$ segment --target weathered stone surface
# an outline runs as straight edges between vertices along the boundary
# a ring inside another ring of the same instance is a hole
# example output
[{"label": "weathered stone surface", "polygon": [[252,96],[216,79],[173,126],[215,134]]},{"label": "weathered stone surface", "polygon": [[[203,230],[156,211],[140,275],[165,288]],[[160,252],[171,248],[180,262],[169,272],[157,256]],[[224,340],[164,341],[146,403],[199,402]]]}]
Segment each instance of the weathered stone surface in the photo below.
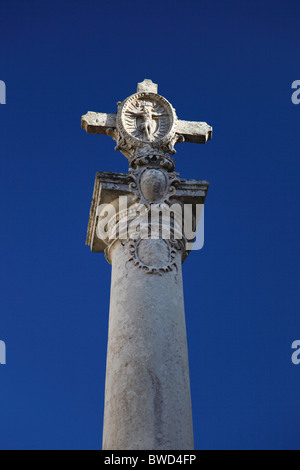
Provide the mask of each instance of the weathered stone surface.
[{"label": "weathered stone surface", "polygon": [[[193,229],[187,233],[184,228],[197,224],[200,215],[192,211],[188,217],[183,216],[182,208],[186,204],[193,207],[204,204],[209,185],[206,181],[181,179],[175,171],[174,146],[178,141],[204,143],[211,138],[212,128],[203,122],[179,121],[171,103],[157,93],[157,86],[149,79],[138,84],[137,92],[118,104],[117,114],[89,113],[82,117],[82,126],[87,132],[110,135],[117,143],[116,148],[128,158],[130,167],[128,174],[97,172],[88,228],[87,243],[94,252],[105,252],[106,258],[112,265],[112,273],[106,377],[103,449],[110,450],[189,450],[193,449],[193,432],[181,265],[192,246],[195,235]],[[99,237],[99,225],[106,228]],[[152,211],[157,208],[157,217],[152,217]],[[127,202],[126,208],[121,205],[124,198]],[[139,212],[143,215],[140,219],[135,215]]]},{"label": "weathered stone surface", "polygon": [[[90,247],[92,252],[104,252],[108,244],[103,240],[98,238],[96,232],[97,220],[98,222],[97,208],[102,204],[110,204],[120,196],[127,196],[129,199],[133,194],[130,185],[130,175],[121,173],[99,172],[96,175],[92,200],[89,217],[86,244]],[[192,180],[180,179],[175,192],[170,195],[171,202],[179,202],[183,204],[204,204],[205,199],[209,188],[209,183],[202,180]],[[155,203],[159,202],[159,197],[163,195],[163,181],[161,175],[158,179],[145,177],[143,182],[143,173],[141,170],[141,193],[145,192],[148,197]],[[151,168],[148,170],[152,176],[156,175],[159,170]]]},{"label": "weathered stone surface", "polygon": [[[186,142],[197,143],[206,143],[207,141],[212,139],[212,127],[204,122],[195,122],[191,121],[177,120],[175,130],[176,134],[183,136]],[[82,116],[82,128],[88,132],[86,133],[97,134],[107,134],[107,129],[116,129],[116,114],[110,114],[93,112],[89,111],[86,115]]]},{"label": "weathered stone surface", "polygon": [[86,115],[82,116],[81,125],[84,130],[88,133],[95,134],[106,134],[108,129],[114,129],[116,126],[116,114],[110,114],[93,112],[89,111]]},{"label": "weathered stone surface", "polygon": [[153,93],[157,93],[158,89],[158,85],[154,83],[153,83],[151,79],[144,79],[144,81],[139,83],[138,84],[137,89],[137,93],[148,92]]},{"label": "weathered stone surface", "polygon": [[199,122],[178,120],[175,110],[169,102],[163,97],[157,94],[157,85],[150,80],[146,79],[138,84],[137,93],[130,96],[118,104],[118,110],[116,114],[97,113],[89,111],[86,115],[82,116],[82,128],[89,133],[110,135],[117,143],[116,150],[120,150],[128,159],[131,159],[137,150],[140,151],[144,148],[148,151],[149,145],[154,149],[160,149],[167,153],[175,153],[174,146],[177,142],[182,142],[205,143],[212,138],[212,127],[204,122]]},{"label": "weathered stone surface", "polygon": [[183,135],[186,142],[197,143],[206,143],[207,141],[212,139],[212,127],[205,122],[196,122],[190,121],[178,120],[176,126],[176,133]]},{"label": "weathered stone surface", "polygon": [[168,183],[164,172],[160,170],[156,169],[148,169],[142,173],[140,180],[140,186],[142,194],[147,201],[154,202],[160,201],[165,193]]},{"label": "weathered stone surface", "polygon": [[128,175],[120,173],[100,172],[96,174],[96,175],[92,200],[88,224],[86,243],[90,247],[93,252],[104,252],[107,245],[106,245],[105,241],[97,237],[96,232],[96,227],[98,219],[97,208],[102,204],[111,204],[117,197],[124,195],[130,196],[130,192],[128,182]]},{"label": "weathered stone surface", "polygon": [[[111,450],[120,449],[145,449],[149,450],[170,449],[193,449],[193,434],[188,361],[181,268],[181,254],[178,250],[176,261],[178,270],[173,270],[161,276],[150,276],[143,270],[128,262],[128,244],[117,241],[112,251],[112,272],[108,346],[107,355],[103,449]],[[158,263],[157,240],[149,240],[154,243],[152,249],[148,246],[148,254],[144,249],[144,255]],[[168,258],[168,253],[160,253],[164,259]]]}]

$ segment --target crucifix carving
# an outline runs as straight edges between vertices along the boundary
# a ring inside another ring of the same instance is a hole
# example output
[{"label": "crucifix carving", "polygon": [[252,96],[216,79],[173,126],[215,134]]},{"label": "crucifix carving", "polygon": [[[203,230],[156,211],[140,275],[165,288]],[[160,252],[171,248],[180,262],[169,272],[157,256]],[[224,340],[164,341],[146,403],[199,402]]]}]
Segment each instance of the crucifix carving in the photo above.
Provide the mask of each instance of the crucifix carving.
[{"label": "crucifix carving", "polygon": [[[127,111],[127,121],[128,125],[133,125],[136,129],[137,136],[144,133],[144,141],[154,141],[157,129],[160,125],[159,119],[164,116],[168,116],[168,114],[163,112],[157,113],[155,108],[151,102],[144,101],[139,105],[135,105],[136,111]],[[130,118],[133,116],[137,119],[133,124]],[[138,118],[141,118],[143,122],[138,125]]]},{"label": "crucifix carving", "polygon": [[123,102],[118,102],[118,111],[114,114],[110,114],[93,112],[89,112],[82,117],[82,128],[92,134],[106,134],[112,136],[117,142],[116,149],[121,151],[130,160],[133,154],[137,151],[140,153],[146,153],[150,150],[146,143],[151,142],[151,146],[162,151],[173,154],[175,153],[174,146],[177,142],[205,143],[212,138],[212,127],[205,122],[199,122],[180,120],[177,118],[175,110],[169,102],[164,98],[157,94],[157,85],[147,79],[137,85],[137,93],[124,100]]},{"label": "crucifix carving", "polygon": [[[178,142],[206,143],[212,136],[212,128],[206,123],[179,120],[173,107],[165,98],[157,94],[157,86],[149,79],[138,84],[137,92],[118,104],[118,111],[114,114],[89,112],[82,117],[82,128],[89,133],[110,135],[117,143],[116,149],[121,151],[129,160],[129,170],[127,174],[103,172],[97,172],[88,226],[87,243],[93,252],[105,252],[106,258],[112,265],[111,297],[107,356],[103,445],[103,449],[120,450],[193,449],[193,433],[181,266],[191,249],[191,240],[186,231],[186,218],[184,212],[186,207],[203,207],[209,185],[206,181],[180,178],[175,172],[174,145]],[[130,231],[142,206],[144,212],[136,231]],[[159,216],[154,222],[152,215],[152,208],[158,208]],[[192,222],[198,223],[197,211],[192,216]],[[105,236],[100,235],[100,226],[105,228]],[[160,216],[165,210],[171,217]]]}]

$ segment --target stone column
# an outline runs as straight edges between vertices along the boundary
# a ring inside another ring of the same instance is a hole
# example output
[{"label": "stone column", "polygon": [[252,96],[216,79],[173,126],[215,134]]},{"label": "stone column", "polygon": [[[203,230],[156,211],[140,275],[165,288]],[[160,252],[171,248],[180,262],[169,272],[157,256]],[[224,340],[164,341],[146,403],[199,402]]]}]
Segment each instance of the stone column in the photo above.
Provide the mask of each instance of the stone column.
[{"label": "stone column", "polygon": [[[158,275],[149,273],[128,261],[129,257],[129,242],[114,242],[111,252],[112,274],[106,376],[104,429],[103,434],[103,449],[193,449],[193,433],[188,360],[181,265],[182,254],[181,250],[177,250],[173,261],[176,268]],[[140,240],[138,256],[145,264],[159,268],[168,263],[170,247],[168,241],[161,240]]]},{"label": "stone column", "polygon": [[[184,205],[203,205],[208,188],[208,182],[195,180],[182,180],[174,170],[175,163],[169,155],[135,156],[128,174],[108,173],[97,173],[90,216],[87,243],[94,252],[104,252],[112,267],[111,293],[106,375],[103,450],[150,450],[193,449],[193,433],[188,358],[181,265],[188,253],[188,247],[183,228]],[[105,229],[100,233],[99,226]]]},{"label": "stone column", "polygon": [[[110,135],[116,142],[116,150],[120,150],[129,161],[129,174],[101,172],[97,173],[89,221],[87,243],[93,252],[105,252],[107,260],[112,264],[111,294],[106,375],[103,450],[193,450],[193,431],[188,358],[181,265],[192,246],[186,242],[194,238],[187,234],[186,227],[198,219],[197,211],[187,221],[184,206],[203,206],[209,185],[206,181],[181,179],[175,171],[174,146],[179,142],[204,143],[211,139],[213,129],[204,122],[184,121],[178,119],[174,108],[165,98],[157,94],[157,86],[150,79],[138,84],[137,92],[119,103],[117,113],[111,114],[88,112],[82,119],[82,127],[89,133]],[[136,214],[141,208],[146,211],[133,231],[132,222],[136,222]],[[152,219],[152,210],[156,207],[159,213],[157,218]],[[121,196],[126,198],[127,204],[125,208],[121,204]]]}]

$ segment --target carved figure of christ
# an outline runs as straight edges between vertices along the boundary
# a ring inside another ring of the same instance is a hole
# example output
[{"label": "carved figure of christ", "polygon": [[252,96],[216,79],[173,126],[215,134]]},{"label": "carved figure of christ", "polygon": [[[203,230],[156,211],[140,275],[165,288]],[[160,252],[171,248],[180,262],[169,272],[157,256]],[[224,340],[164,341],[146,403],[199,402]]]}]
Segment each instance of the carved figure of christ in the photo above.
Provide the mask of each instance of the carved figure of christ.
[{"label": "carved figure of christ", "polygon": [[144,103],[142,107],[141,111],[132,112],[134,111],[128,111],[127,113],[137,118],[142,118],[143,122],[138,126],[142,133],[144,132],[145,136],[148,141],[154,141],[155,125],[155,120],[159,119],[159,117],[168,115],[165,113],[156,113],[152,103]]}]

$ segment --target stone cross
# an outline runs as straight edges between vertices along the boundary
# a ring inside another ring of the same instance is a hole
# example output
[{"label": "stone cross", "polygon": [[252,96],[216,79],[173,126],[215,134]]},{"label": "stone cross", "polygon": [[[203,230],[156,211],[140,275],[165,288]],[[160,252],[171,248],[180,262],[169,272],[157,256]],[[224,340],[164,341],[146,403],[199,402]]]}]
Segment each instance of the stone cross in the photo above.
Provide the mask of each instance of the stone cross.
[{"label": "stone cross", "polygon": [[[117,113],[111,114],[93,112],[89,112],[82,117],[82,128],[92,134],[104,134],[111,135],[117,142],[116,150],[121,150],[126,157],[131,157],[133,148],[128,142],[124,143],[122,132],[126,129],[132,137],[142,137],[143,142],[155,142],[154,133],[159,137],[158,128],[162,133],[165,125],[169,124],[170,119],[172,123],[169,137],[168,135],[169,150],[171,154],[175,153],[174,148],[175,143],[180,142],[205,143],[212,138],[212,127],[205,122],[186,121],[177,119],[174,108],[163,98],[156,94],[158,86],[148,79],[146,79],[137,86],[137,92],[130,101],[126,100],[126,105],[122,114],[123,103],[118,102],[119,109]],[[160,110],[160,113],[154,113],[153,105]],[[140,125],[136,127],[136,122],[139,117],[141,121]],[[162,144],[159,140],[158,147],[162,149]],[[129,139],[130,144],[137,143]],[[164,116],[164,120],[159,118]]]},{"label": "stone cross", "polygon": [[187,229],[189,225],[196,226],[199,219],[198,206],[203,207],[209,185],[206,181],[180,178],[175,172],[174,145],[178,142],[204,143],[211,139],[213,129],[204,122],[179,121],[172,105],[163,97],[157,94],[157,86],[149,79],[138,84],[137,92],[118,104],[117,114],[109,114],[89,112],[82,117],[82,128],[90,133],[111,135],[117,143],[116,149],[121,151],[129,160],[129,170],[127,174],[103,172],[97,172],[88,225],[87,242],[93,252],[105,252],[106,258],[112,265],[112,272],[107,355],[103,436],[103,449],[116,450],[134,450],[193,449],[193,432],[188,359],[181,266],[191,249],[193,238]]}]

